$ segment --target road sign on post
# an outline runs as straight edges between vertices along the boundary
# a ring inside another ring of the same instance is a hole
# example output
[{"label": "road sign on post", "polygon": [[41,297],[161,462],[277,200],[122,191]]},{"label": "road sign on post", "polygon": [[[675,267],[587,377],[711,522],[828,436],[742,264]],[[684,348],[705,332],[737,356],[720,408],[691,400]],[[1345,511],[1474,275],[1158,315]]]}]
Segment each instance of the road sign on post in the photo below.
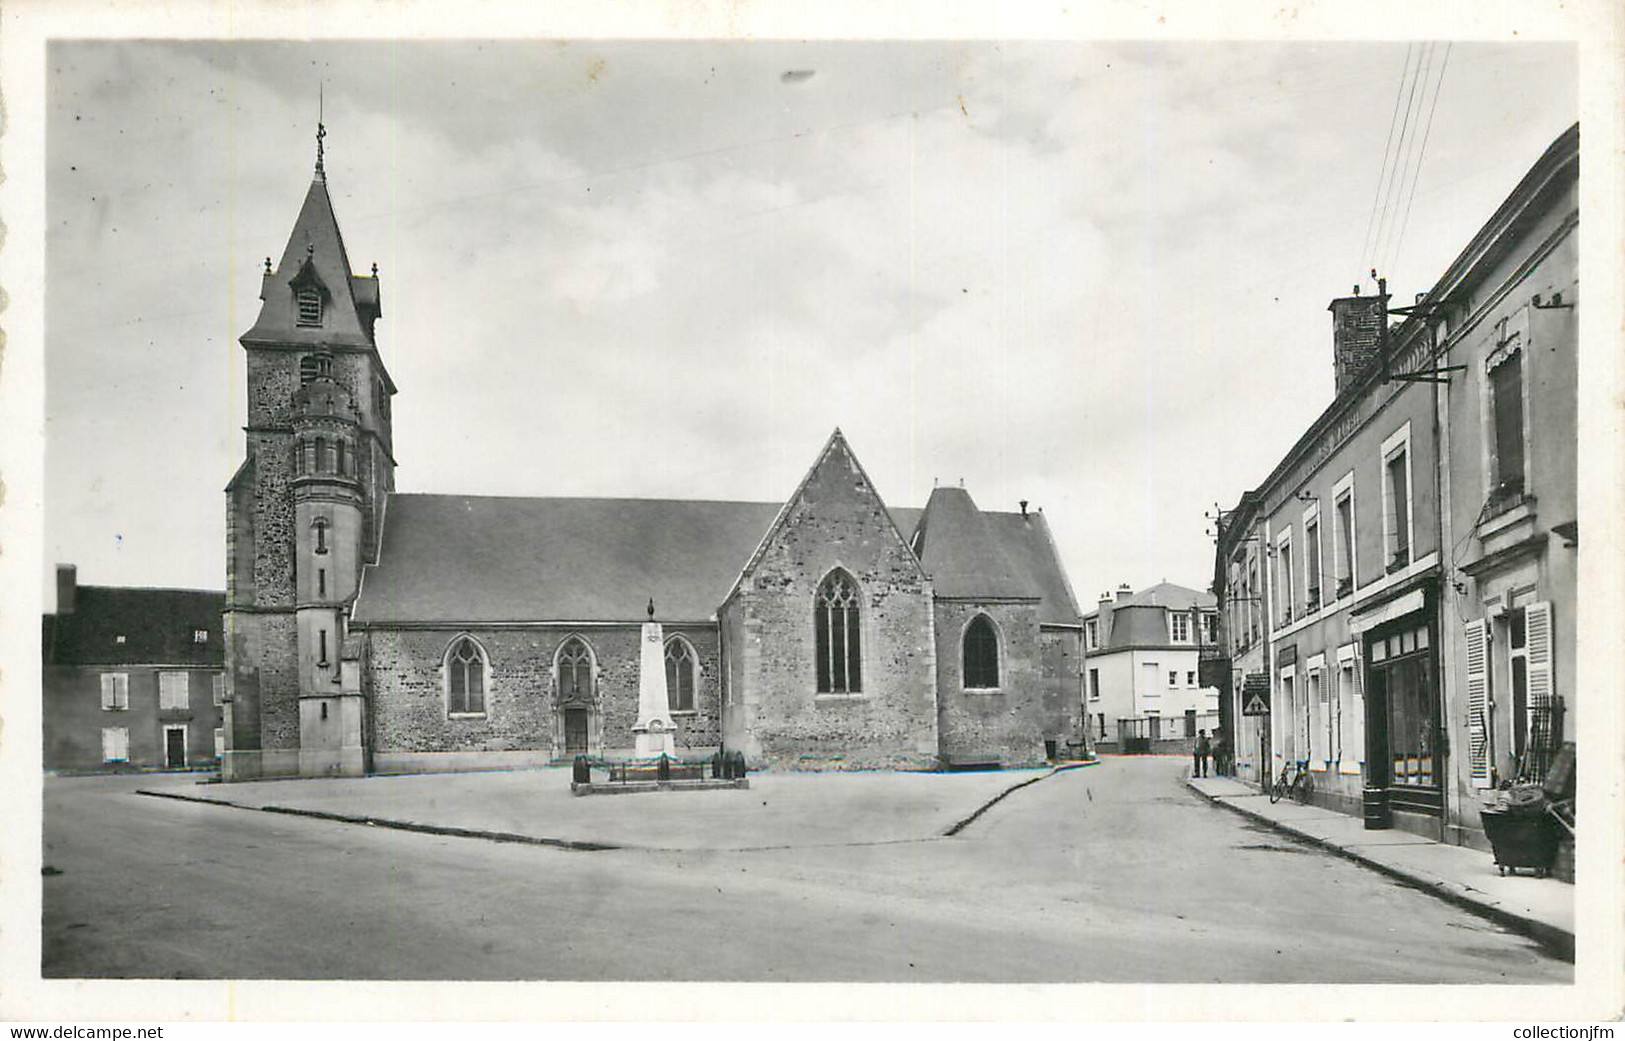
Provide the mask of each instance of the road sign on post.
[{"label": "road sign on post", "polygon": [[1245,677],[1242,690],[1243,716],[1268,716],[1270,712],[1268,677],[1262,673],[1250,673]]}]

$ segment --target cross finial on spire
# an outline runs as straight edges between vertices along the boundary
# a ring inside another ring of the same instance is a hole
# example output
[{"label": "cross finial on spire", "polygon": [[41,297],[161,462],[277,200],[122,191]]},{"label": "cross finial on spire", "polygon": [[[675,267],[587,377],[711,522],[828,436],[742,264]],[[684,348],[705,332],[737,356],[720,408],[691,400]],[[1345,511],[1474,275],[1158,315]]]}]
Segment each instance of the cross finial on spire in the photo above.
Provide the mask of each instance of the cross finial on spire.
[{"label": "cross finial on spire", "polygon": [[317,176],[325,180],[324,167],[324,139],[326,134],[324,120],[324,84],[319,84],[319,112],[318,129],[316,134],[317,142],[317,153],[315,169]]}]

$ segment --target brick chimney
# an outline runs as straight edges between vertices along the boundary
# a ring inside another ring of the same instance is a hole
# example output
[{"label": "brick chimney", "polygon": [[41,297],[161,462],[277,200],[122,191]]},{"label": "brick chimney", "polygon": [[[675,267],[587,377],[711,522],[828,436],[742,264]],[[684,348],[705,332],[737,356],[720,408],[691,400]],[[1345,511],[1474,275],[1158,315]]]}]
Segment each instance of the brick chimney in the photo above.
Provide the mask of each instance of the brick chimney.
[{"label": "brick chimney", "polygon": [[76,606],[76,591],[77,587],[76,566],[71,564],[57,564],[56,569],[56,614],[61,615],[73,614]]},{"label": "brick chimney", "polygon": [[1132,589],[1126,582],[1119,585],[1116,591],[1116,600],[1120,602],[1128,600],[1133,594]]},{"label": "brick chimney", "polygon": [[1335,392],[1340,394],[1378,357],[1388,297],[1386,292],[1370,297],[1361,296],[1356,285],[1352,296],[1334,299],[1328,307],[1333,316]]}]

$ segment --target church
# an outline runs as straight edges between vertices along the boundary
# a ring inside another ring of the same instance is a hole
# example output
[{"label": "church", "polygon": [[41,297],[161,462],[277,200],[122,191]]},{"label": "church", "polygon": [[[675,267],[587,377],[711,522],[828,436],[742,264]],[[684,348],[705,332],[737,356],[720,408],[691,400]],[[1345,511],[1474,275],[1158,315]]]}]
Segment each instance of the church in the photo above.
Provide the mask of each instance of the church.
[{"label": "church", "polygon": [[1081,741],[1082,618],[1042,511],[986,512],[964,488],[935,487],[923,508],[888,508],[840,430],[833,431],[784,503],[396,493],[391,380],[374,338],[382,303],[377,272],[354,275],[330,201],[319,143],[315,174],[279,263],[265,262],[257,321],[239,340],[247,355],[246,456],[227,487],[227,568],[223,779],[512,768],[632,754],[638,710],[641,626],[650,616],[661,623],[674,747],[686,759],[739,750],[754,769],[918,769],[1042,763]]}]

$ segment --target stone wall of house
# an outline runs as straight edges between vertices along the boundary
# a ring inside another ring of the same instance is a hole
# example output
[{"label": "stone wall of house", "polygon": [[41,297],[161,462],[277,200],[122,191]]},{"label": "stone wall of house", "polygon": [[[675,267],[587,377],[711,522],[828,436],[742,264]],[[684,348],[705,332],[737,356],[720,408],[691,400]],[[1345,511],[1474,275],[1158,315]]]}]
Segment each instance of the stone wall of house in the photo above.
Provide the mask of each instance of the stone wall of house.
[{"label": "stone wall of house", "polygon": [[[564,757],[564,732],[553,665],[561,644],[574,635],[585,641],[594,657],[594,706],[589,725],[589,752],[596,755],[620,756],[632,753],[638,705],[640,653],[638,624],[575,630],[564,626],[469,631],[485,652],[489,666],[484,715],[454,717],[448,712],[443,664],[448,649],[464,630],[368,628],[369,724],[374,753],[485,752],[535,751],[550,759]],[[692,755],[707,754],[720,743],[720,666],[715,628],[684,627],[667,631],[668,638],[679,632],[693,646],[699,661],[694,711],[673,714],[679,751]]]},{"label": "stone wall of house", "polygon": [[[936,761],[935,651],[930,580],[893,526],[884,505],[839,437],[834,439],[722,611],[722,623],[730,629],[729,652],[735,687],[730,713],[737,713],[744,751],[753,765],[821,768],[932,767]],[[814,600],[821,581],[837,567],[853,576],[861,590],[861,691],[848,695],[816,691]]]},{"label": "stone wall of house", "polygon": [[[1046,709],[1047,694],[1036,602],[1010,603],[938,600],[935,605],[938,711],[940,752],[945,761],[995,758],[1006,765],[1030,765],[1046,760],[1045,740],[1062,741]],[[963,637],[967,626],[980,614],[991,618],[999,634],[999,686],[989,689],[967,688],[964,681]]]}]

